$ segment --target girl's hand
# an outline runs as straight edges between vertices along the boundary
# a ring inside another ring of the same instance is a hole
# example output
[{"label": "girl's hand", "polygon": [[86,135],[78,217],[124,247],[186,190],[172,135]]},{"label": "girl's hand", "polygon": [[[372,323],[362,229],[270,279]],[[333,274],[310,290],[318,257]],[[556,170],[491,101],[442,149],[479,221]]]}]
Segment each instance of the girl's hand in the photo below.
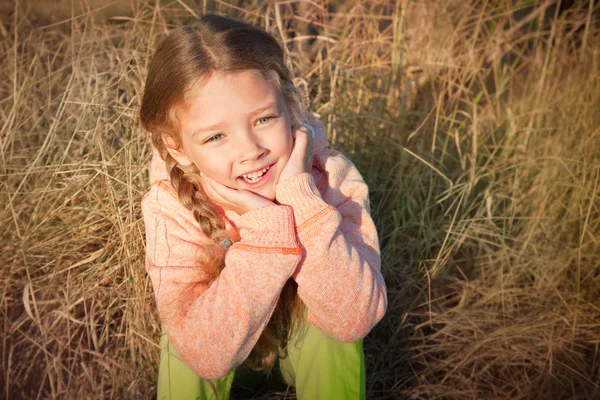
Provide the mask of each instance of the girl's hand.
[{"label": "girl's hand", "polygon": [[204,189],[213,202],[222,207],[233,211],[240,215],[252,210],[275,204],[275,203],[247,190],[241,189],[232,189],[212,179],[201,173]]},{"label": "girl's hand", "polygon": [[306,172],[310,173],[312,168],[313,146],[313,139],[312,134],[307,127],[303,126],[293,133],[294,138],[294,142],[290,158],[284,167],[279,177],[278,183],[282,183],[287,179],[292,177],[298,174]]}]

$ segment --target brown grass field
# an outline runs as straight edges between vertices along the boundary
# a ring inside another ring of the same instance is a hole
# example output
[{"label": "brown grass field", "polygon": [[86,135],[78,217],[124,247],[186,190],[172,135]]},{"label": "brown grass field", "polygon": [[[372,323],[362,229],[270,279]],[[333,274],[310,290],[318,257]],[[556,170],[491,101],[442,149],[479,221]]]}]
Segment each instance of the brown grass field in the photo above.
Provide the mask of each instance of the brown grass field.
[{"label": "brown grass field", "polygon": [[[150,399],[155,394],[159,352],[159,325],[150,284],[144,270],[144,230],[139,200],[149,187],[147,171],[152,149],[138,122],[137,112],[150,56],[158,41],[173,28],[206,11],[243,18],[272,32],[284,45],[298,85],[305,91],[309,106],[328,127],[330,146],[344,151],[357,165],[371,189],[372,213],[378,227],[389,298],[388,314],[365,340],[369,399],[599,399],[600,387],[600,5],[593,1],[573,1],[558,6],[551,1],[415,0],[214,1],[200,0],[63,1],[45,2],[14,0],[0,4],[0,121],[1,331],[0,399]],[[295,399],[291,391],[262,393],[260,398]]]}]

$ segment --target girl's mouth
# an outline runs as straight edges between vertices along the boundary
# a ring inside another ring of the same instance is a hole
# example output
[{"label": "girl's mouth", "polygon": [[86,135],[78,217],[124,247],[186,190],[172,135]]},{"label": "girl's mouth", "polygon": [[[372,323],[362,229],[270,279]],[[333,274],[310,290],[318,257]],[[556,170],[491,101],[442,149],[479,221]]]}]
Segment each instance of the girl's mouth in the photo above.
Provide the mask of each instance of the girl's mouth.
[{"label": "girl's mouth", "polygon": [[255,188],[262,185],[268,181],[272,174],[272,168],[274,164],[272,164],[267,167],[261,171],[255,173],[239,176],[238,180],[242,182],[247,186],[251,188]]}]

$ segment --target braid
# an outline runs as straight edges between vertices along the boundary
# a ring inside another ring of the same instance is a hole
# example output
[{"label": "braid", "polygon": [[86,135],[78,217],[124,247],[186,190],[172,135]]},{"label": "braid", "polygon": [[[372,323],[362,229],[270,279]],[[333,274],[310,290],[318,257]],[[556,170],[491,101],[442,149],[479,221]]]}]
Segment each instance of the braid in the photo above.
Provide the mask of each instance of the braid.
[{"label": "braid", "polygon": [[194,217],[199,224],[204,234],[208,237],[218,242],[224,237],[224,224],[220,216],[210,202],[206,200],[202,194],[202,185],[198,173],[190,171],[186,172],[167,151],[165,159],[166,166],[173,186],[177,192],[180,202],[188,209],[192,212]]},{"label": "braid", "polygon": [[[164,146],[160,146],[159,151],[165,161],[167,170],[170,176],[171,182],[178,194],[179,201],[188,209],[192,212],[194,217],[205,235],[217,243],[221,242],[223,238],[228,238],[232,241],[237,241],[240,237],[234,237],[230,238],[225,229],[224,222],[215,208],[205,197],[202,193],[202,184],[198,172],[192,171],[186,171],[166,150]],[[206,246],[204,255],[202,256],[208,275],[208,282],[209,284],[217,278],[222,270],[225,266],[225,256],[226,248],[223,246]]]}]

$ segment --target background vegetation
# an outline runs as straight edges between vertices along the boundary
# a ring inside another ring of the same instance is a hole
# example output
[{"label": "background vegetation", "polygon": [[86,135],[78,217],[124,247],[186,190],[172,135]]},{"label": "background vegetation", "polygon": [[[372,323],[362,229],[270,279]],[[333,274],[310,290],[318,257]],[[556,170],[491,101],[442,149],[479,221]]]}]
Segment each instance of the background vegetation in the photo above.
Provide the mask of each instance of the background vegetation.
[{"label": "background vegetation", "polygon": [[[271,32],[285,44],[298,85],[306,92],[309,105],[327,126],[331,146],[341,149],[354,160],[371,188],[372,212],[379,230],[389,299],[388,315],[365,340],[369,398],[520,399],[591,399],[600,397],[600,184],[600,10],[596,2],[488,1],[333,1],[206,1],[58,2],[35,4],[16,0],[2,3],[0,15],[0,235],[1,398],[151,398],[155,392],[159,329],[150,284],[144,270],[144,230],[139,201],[148,187],[147,168],[152,148],[137,122],[137,110],[150,56],[160,37],[205,10],[245,19]],[[264,394],[264,398],[296,398],[292,392]]]}]

